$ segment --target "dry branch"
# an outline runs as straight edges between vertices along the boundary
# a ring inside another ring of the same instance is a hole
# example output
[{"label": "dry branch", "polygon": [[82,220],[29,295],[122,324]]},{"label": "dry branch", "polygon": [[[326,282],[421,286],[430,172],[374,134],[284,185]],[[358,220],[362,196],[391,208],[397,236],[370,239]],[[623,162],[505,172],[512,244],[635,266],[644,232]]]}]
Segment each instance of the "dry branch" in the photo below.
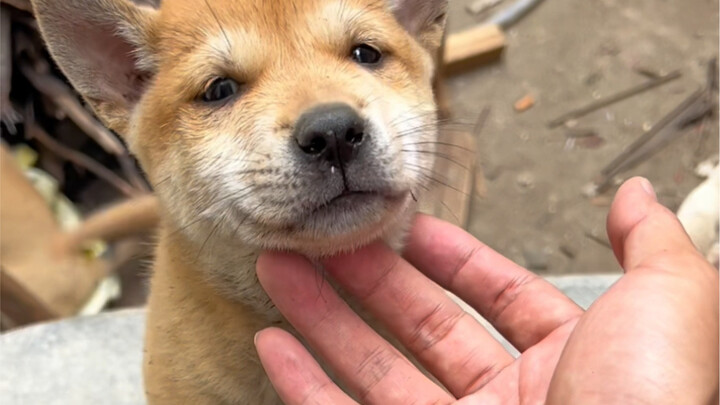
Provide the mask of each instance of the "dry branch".
[{"label": "dry branch", "polygon": [[648,81],[620,92],[598,100],[587,105],[567,113],[549,122],[548,125],[551,129],[564,124],[570,120],[579,118],[599,109],[639,94],[679,78],[681,74],[678,70],[665,75]]},{"label": "dry branch", "polygon": [[26,62],[20,62],[20,68],[23,74],[37,90],[43,93],[52,99],[61,108],[67,113],[68,117],[72,119],[86,134],[92,138],[109,153],[117,156],[125,153],[125,148],[121,142],[83,107],[76,97],[71,89],[60,80],[52,75],[38,72]]},{"label": "dry branch", "polygon": [[32,14],[33,12],[32,6],[29,0],[1,0],[0,2],[4,4],[7,4],[17,9],[28,12]]},{"label": "dry branch", "polygon": [[25,125],[27,137],[34,139],[62,158],[88,170],[127,196],[134,196],[143,193],[132,186],[119,176],[95,160],[79,152],[65,146],[55,140],[30,118],[26,116],[26,121]]}]

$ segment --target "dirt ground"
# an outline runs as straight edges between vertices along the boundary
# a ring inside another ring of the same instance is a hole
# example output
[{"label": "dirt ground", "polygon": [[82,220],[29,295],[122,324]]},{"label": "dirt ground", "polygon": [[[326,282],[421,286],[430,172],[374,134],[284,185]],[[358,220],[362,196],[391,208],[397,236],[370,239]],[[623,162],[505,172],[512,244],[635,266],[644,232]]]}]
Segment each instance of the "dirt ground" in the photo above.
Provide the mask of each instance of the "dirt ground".
[{"label": "dirt ground", "polygon": [[[478,139],[487,190],[485,197],[474,195],[470,211],[469,230],[485,243],[519,263],[544,274],[611,272],[619,271],[610,249],[601,243],[605,238],[605,221],[610,199],[616,188],[593,200],[583,195],[582,190],[617,154],[706,81],[706,62],[718,53],[718,2],[714,0],[637,0],[630,2],[618,0],[577,1],[571,0],[553,0],[544,2],[530,14],[507,31],[507,47],[501,61],[448,80],[455,120],[472,122],[484,106],[491,106],[491,114]],[[679,138],[650,160],[622,175],[622,179],[637,175],[648,177],[655,186],[661,202],[674,210],[701,180],[692,173],[697,163],[718,154],[718,115],[700,125],[692,126]],[[646,67],[660,73],[681,70],[682,78],[598,111],[578,120],[577,127],[594,129],[605,143],[566,148],[566,128],[548,129],[547,121],[602,96],[611,94],[647,80],[632,67]],[[449,30],[453,32],[477,23],[465,10],[466,0],[451,1]],[[513,102],[530,93],[537,101],[534,107],[522,113],[514,111]],[[588,234],[599,237],[600,241],[593,240]]]}]

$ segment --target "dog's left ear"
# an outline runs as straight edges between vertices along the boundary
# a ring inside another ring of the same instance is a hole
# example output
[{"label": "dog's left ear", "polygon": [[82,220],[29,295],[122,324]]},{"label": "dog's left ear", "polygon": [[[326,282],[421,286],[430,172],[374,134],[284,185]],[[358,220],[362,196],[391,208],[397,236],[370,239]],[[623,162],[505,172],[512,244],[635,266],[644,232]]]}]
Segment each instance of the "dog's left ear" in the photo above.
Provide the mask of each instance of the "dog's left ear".
[{"label": "dog's left ear", "polygon": [[427,49],[433,51],[439,47],[441,42],[446,18],[448,0],[388,0],[390,7],[399,23],[411,34]]},{"label": "dog's left ear", "polygon": [[156,9],[128,0],[32,0],[35,14],[51,55],[77,91],[81,94],[103,122],[109,127],[127,138],[130,117],[135,106],[139,101],[154,70],[155,23],[158,13]]}]

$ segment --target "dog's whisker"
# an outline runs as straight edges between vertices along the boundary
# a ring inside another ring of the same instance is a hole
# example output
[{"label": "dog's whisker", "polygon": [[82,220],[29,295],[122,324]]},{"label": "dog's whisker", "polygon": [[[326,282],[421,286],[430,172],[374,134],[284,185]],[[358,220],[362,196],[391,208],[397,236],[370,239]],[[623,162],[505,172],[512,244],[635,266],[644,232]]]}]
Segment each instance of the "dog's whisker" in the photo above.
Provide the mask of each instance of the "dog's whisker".
[{"label": "dog's whisker", "polygon": [[217,15],[210,5],[208,0],[204,0],[205,3],[217,24],[223,35],[225,40],[228,47],[228,53],[231,49],[231,43],[228,36],[219,19]]},{"label": "dog's whisker", "polygon": [[202,244],[197,254],[195,259],[195,263],[197,263],[200,258],[205,247],[207,243],[211,238],[214,233],[215,233],[217,229],[225,219],[225,214],[222,214],[219,221],[215,221],[215,224]]},{"label": "dog's whisker", "polygon": [[[425,172],[425,168],[416,165],[408,164],[405,165],[413,172],[424,178],[427,181],[436,183],[440,185],[460,193],[463,195],[467,196],[471,195],[466,192],[433,176],[438,176],[439,174],[432,172],[429,174]],[[420,170],[416,169],[419,168]]]},{"label": "dog's whisker", "polygon": [[453,181],[446,176],[439,173],[433,170],[429,170],[424,167],[418,165],[410,164],[405,164],[412,172],[424,177],[427,180],[433,176],[442,180],[449,183]]},{"label": "dog's whisker", "polygon": [[473,153],[477,152],[475,150],[459,145],[447,142],[435,141],[422,141],[420,142],[416,142],[407,144],[406,146],[427,145],[431,145],[446,146],[459,149],[468,152]]},{"label": "dog's whisker", "polygon": [[410,153],[416,153],[429,154],[448,161],[469,172],[469,168],[458,161],[452,156],[440,152],[434,151],[416,150],[412,150],[402,149],[401,152]]}]

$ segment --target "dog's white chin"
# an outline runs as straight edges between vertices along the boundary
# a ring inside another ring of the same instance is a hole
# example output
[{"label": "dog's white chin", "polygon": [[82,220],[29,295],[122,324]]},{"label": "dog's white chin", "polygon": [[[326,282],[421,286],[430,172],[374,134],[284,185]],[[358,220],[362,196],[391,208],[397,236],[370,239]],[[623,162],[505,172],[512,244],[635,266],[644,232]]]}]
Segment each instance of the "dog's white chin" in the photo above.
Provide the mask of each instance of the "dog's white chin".
[{"label": "dog's white chin", "polygon": [[[327,207],[327,211],[321,210],[312,214],[303,227],[276,240],[271,248],[294,251],[311,258],[325,257],[340,253],[352,251],[379,240],[394,240],[405,230],[415,210],[415,205],[410,192],[389,198],[377,196],[368,196],[350,199],[335,206]],[[348,211],[344,211],[346,204],[355,204],[363,202],[362,207],[354,207]]]}]

